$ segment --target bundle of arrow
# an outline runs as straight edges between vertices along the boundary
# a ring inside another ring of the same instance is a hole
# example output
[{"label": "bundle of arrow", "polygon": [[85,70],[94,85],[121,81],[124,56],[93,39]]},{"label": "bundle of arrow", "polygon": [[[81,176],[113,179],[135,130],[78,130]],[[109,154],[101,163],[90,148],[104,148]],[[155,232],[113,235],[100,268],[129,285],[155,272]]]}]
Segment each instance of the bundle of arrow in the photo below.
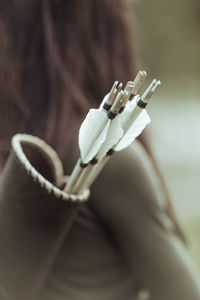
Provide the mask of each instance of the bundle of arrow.
[{"label": "bundle of arrow", "polygon": [[73,194],[81,194],[85,189],[89,188],[110,158],[115,151],[120,151],[129,146],[142,131],[150,121],[146,108],[149,100],[161,83],[155,79],[151,83],[141,97],[138,93],[144,80],[147,75],[145,71],[140,71],[137,75],[134,81],[128,81],[123,91],[121,83],[115,82],[111,90],[104,98],[99,108],[100,109],[90,109],[79,130],[79,139],[80,157],[76,164],[68,181],[66,192]]}]

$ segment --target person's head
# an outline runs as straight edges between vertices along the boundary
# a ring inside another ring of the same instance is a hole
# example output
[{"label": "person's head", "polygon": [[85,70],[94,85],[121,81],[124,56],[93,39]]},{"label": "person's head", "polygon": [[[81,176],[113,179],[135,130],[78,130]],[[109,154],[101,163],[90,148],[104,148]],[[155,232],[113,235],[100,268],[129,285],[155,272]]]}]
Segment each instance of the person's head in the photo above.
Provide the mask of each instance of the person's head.
[{"label": "person's head", "polygon": [[0,92],[0,145],[1,153],[8,150],[11,137],[18,132],[30,133],[41,137],[56,148],[60,154],[64,153],[67,144],[89,108],[98,106],[103,97],[110,89],[115,80],[126,81],[134,78],[135,72],[132,44],[132,35],[130,19],[130,8],[125,0],[42,0],[9,0],[0,8],[0,35],[1,39],[0,56]]}]

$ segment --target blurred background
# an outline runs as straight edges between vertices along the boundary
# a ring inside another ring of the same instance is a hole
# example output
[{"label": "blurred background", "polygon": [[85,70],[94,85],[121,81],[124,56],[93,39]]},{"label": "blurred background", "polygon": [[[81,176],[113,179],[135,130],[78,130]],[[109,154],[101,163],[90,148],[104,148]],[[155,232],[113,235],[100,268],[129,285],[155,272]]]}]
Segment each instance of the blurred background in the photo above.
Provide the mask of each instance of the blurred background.
[{"label": "blurred background", "polygon": [[150,79],[154,77],[162,81],[162,85],[150,105],[149,110],[152,119],[151,128],[152,147],[156,156],[167,185],[178,217],[181,224],[185,231],[189,244],[191,254],[200,271],[200,39],[199,35],[200,23],[200,0],[156,0],[152,1],[146,0],[133,0],[131,3],[133,14],[133,22],[135,38],[135,49],[138,63],[140,68],[147,71]]}]

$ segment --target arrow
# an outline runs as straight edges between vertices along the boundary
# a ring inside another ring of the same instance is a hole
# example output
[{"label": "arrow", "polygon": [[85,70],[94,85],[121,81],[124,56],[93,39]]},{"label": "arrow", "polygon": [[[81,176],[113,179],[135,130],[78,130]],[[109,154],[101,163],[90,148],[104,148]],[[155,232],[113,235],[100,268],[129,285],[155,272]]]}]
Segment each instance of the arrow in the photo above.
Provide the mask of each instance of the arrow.
[{"label": "arrow", "polygon": [[[122,84],[117,87],[117,82],[115,82],[107,98],[103,100],[104,104],[111,106],[108,112],[103,108],[97,109],[91,109],[87,115],[80,128],[79,133],[79,138],[80,158],[77,163],[70,177],[66,188],[66,192],[70,193],[74,192],[74,187],[78,179],[83,171],[83,169],[87,167],[89,162],[96,156],[100,149],[102,153],[107,152],[107,148],[111,145],[107,138],[109,129],[114,130],[114,127],[116,127],[115,133],[118,132],[119,136],[112,140],[114,144],[118,140],[119,140],[123,133],[118,121],[114,122],[114,125],[111,126],[119,111],[124,101],[124,99],[127,95],[124,91],[120,91]],[[106,144],[108,145],[106,148]]]},{"label": "arrow", "polygon": [[160,85],[160,81],[157,81],[154,79],[144,93],[141,98],[139,96],[135,96],[135,97],[132,102],[129,102],[125,110],[120,119],[121,123],[121,125],[124,131],[124,135],[116,145],[114,148],[115,151],[120,151],[124,149],[130,145],[135,139],[144,129],[150,122],[151,121],[149,116],[146,110],[146,107],[149,100]]},{"label": "arrow", "polygon": [[[97,164],[96,163],[101,160],[112,147],[118,143],[123,134],[119,118],[114,119],[118,113],[122,114],[127,103],[130,98],[137,93],[145,79],[147,74],[145,71],[139,71],[134,81],[127,82],[124,93],[120,92],[122,86],[121,82],[118,86],[118,81],[115,81],[111,89],[110,93],[105,96],[99,108],[100,111],[109,113],[107,115],[111,121],[109,125],[99,114],[101,124],[99,128],[104,128],[104,130],[99,130],[98,134],[92,137],[95,133],[91,131],[91,124],[97,119],[98,121],[98,114],[97,110],[91,110],[81,126],[79,133],[79,146],[81,154],[81,159],[78,163],[86,169],[80,170],[79,166],[76,166],[75,169],[77,175],[75,178],[72,173],[72,182],[71,179],[68,183],[68,187],[73,185],[73,192],[77,194],[81,187],[84,186],[84,182],[89,178],[89,175],[94,167],[93,163]],[[88,145],[84,142],[89,139],[91,143]],[[88,165],[89,162],[92,162],[92,164]],[[119,101],[120,97],[123,101]]]},{"label": "arrow", "polygon": [[124,134],[120,140],[108,153],[96,166],[90,167],[90,174],[85,182],[80,180],[79,183],[81,193],[85,188],[89,188],[96,178],[110,158],[112,153],[115,151],[120,151],[124,149],[129,146],[142,131],[150,121],[149,116],[145,109],[148,102],[156,90],[160,85],[160,81],[153,80],[140,99],[139,95],[135,96],[131,103],[129,102],[124,112],[120,117],[123,130],[124,128]]}]

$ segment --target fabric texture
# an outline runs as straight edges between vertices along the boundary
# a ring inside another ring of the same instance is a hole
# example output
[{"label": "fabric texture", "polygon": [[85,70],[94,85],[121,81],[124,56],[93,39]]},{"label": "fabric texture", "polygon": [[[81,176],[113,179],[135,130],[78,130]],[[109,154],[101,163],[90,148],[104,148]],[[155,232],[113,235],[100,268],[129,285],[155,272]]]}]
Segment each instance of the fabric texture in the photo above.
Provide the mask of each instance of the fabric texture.
[{"label": "fabric texture", "polygon": [[[49,273],[52,264],[69,230],[73,218],[76,214],[78,207],[81,205],[79,201],[75,202],[67,199],[61,190],[55,194],[51,184],[47,190],[44,181],[38,180],[36,172],[34,177],[32,170],[27,170],[21,158],[13,148],[0,178],[0,288],[1,299],[7,299],[11,300],[18,299],[22,300],[37,299],[36,296]],[[54,185],[62,182],[62,169],[58,157],[54,156],[55,161],[51,161],[46,150],[35,143],[29,141],[22,135],[21,147],[32,164],[37,167],[44,176]],[[59,175],[60,179],[55,177]]]},{"label": "fabric texture", "polygon": [[88,202],[72,201],[63,195],[62,185],[65,179],[60,162],[56,156],[51,156],[45,147],[36,147],[34,143],[21,141],[21,147],[30,164],[36,167],[38,173],[57,189],[55,193],[53,188],[49,189],[34,177],[32,172],[28,172],[17,152],[13,149],[0,178],[0,299],[15,300],[134,300],[177,300],[200,299],[200,286],[198,276],[185,248],[173,231],[173,224],[165,212],[166,199],[162,190],[162,186],[150,159],[141,145],[137,142],[130,148],[122,153],[114,154],[111,160],[94,185],[91,191],[91,196]]}]

